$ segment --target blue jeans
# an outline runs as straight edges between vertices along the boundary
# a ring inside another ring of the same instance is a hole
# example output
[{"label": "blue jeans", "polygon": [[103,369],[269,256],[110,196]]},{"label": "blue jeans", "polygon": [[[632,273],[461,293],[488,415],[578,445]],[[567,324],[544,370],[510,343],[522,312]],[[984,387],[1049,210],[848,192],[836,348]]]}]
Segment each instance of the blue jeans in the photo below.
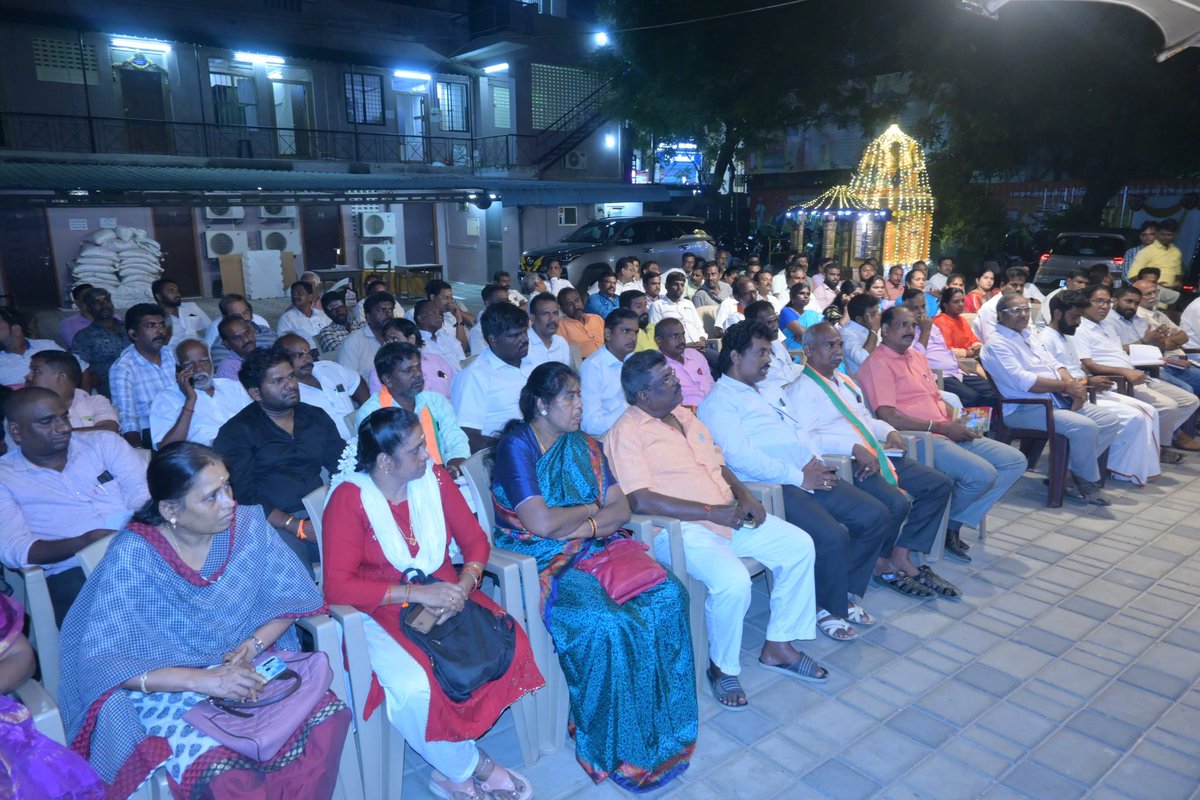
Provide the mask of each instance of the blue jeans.
[{"label": "blue jeans", "polygon": [[941,437],[934,437],[934,466],[954,481],[950,509],[951,523],[977,528],[990,509],[1024,473],[1028,463],[1025,456],[1015,448],[987,438],[981,438],[968,442],[956,443]]},{"label": "blue jeans", "polygon": [[1178,368],[1170,366],[1164,366],[1160,372],[1160,379],[1182,389],[1200,395],[1200,368],[1193,366]]}]

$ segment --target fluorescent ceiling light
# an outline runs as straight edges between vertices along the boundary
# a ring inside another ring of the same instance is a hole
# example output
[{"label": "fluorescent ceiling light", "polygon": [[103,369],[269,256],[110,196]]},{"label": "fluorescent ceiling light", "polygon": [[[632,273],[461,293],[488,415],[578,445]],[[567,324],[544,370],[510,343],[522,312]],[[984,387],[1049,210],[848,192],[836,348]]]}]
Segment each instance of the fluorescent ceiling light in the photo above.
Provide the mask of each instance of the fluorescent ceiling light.
[{"label": "fluorescent ceiling light", "polygon": [[162,42],[125,37],[113,37],[110,42],[113,47],[130,49],[145,52],[151,52],[166,53],[170,52],[172,48],[170,44]]},{"label": "fluorescent ceiling light", "polygon": [[509,67],[507,62],[484,67],[483,72],[487,74],[493,74],[508,71]]},{"label": "fluorescent ceiling light", "polygon": [[234,52],[234,61],[248,62],[254,64],[270,64],[281,65],[286,63],[283,57],[268,55],[243,52]]},{"label": "fluorescent ceiling light", "polygon": [[394,77],[399,78],[406,78],[424,81],[427,81],[431,79],[431,74],[407,70],[396,70],[394,73]]}]

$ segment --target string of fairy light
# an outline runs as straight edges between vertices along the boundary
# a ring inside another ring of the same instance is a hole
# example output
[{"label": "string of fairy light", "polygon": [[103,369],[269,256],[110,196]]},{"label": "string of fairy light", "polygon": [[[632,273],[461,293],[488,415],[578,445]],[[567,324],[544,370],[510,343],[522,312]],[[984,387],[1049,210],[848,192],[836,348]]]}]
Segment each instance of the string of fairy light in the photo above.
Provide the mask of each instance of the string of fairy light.
[{"label": "string of fairy light", "polygon": [[867,147],[849,187],[851,192],[871,207],[890,209],[892,217],[885,230],[882,259],[883,265],[906,264],[928,259],[931,241],[934,200],[930,189],[923,150],[915,139],[905,134],[894,123]]}]

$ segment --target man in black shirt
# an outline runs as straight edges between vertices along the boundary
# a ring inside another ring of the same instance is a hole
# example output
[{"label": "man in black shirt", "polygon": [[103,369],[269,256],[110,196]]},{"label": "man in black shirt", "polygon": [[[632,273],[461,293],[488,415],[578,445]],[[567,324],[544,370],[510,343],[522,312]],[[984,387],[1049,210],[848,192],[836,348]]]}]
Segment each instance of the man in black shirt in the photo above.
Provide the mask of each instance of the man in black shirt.
[{"label": "man in black shirt", "polygon": [[253,401],[220,428],[212,447],[225,458],[236,499],[241,503],[261,505],[268,519],[285,541],[308,566],[319,560],[319,552],[302,503],[304,496],[322,484],[322,466],[334,475],[344,444],[333,423],[323,410],[300,402],[298,380],[285,352],[257,350],[248,356],[239,371],[239,379]]}]

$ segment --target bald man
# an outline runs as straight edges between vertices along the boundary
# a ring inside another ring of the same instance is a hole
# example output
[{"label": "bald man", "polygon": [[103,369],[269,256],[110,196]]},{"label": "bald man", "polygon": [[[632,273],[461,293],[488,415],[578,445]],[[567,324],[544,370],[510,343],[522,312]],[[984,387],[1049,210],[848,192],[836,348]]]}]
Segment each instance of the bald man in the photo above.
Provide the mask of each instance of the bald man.
[{"label": "bald man", "polygon": [[145,476],[145,463],[118,434],[107,431],[72,432],[67,403],[54,391],[38,387],[30,387],[12,394],[5,403],[6,429],[18,447],[0,458],[0,518],[5,521],[0,531],[0,562],[13,569],[39,565],[46,570],[48,587],[59,625],[84,581],[74,554],[123,526],[135,510],[149,499]]}]

